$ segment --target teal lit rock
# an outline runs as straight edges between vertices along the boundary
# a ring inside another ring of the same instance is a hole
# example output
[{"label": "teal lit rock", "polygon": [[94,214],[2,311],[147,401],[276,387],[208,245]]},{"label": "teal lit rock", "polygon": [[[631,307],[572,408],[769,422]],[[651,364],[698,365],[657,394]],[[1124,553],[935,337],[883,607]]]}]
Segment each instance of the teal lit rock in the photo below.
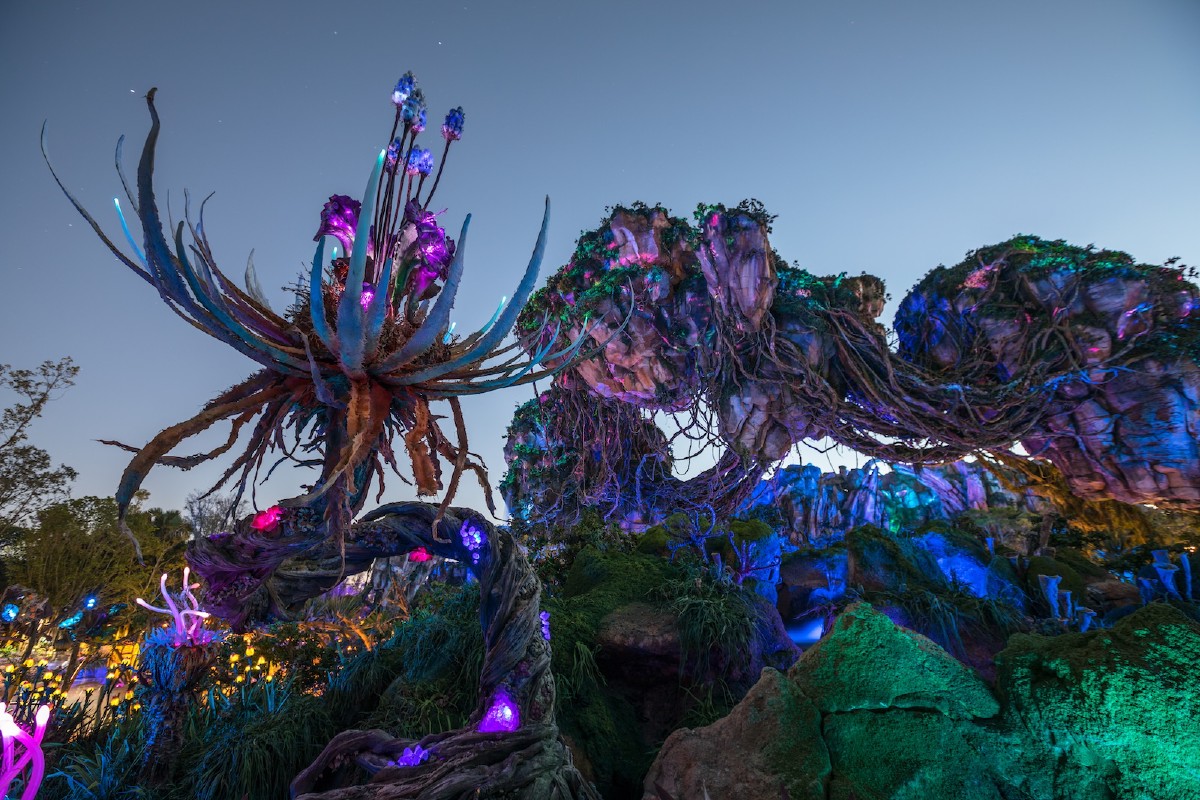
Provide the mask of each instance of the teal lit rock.
[{"label": "teal lit rock", "polygon": [[805,653],[788,674],[801,691],[814,700],[823,713],[892,708],[917,708],[934,710],[955,718],[991,718],[999,713],[999,705],[986,685],[978,675],[925,636],[899,627],[886,616],[865,603],[856,603],[842,612],[829,634]]}]

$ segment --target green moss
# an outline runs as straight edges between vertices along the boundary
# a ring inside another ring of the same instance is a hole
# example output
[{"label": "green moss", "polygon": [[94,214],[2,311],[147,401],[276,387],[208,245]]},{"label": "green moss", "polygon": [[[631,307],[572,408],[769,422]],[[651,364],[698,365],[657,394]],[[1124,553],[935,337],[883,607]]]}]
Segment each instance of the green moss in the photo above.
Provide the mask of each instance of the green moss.
[{"label": "green moss", "polygon": [[[559,597],[547,598],[545,605],[550,612],[553,635],[552,668],[557,676],[576,676],[588,671],[579,661],[580,647],[591,653],[603,619],[623,605],[646,601],[653,590],[667,582],[676,571],[663,559],[645,554],[603,551],[590,546],[578,552]],[[558,714],[559,726],[589,762],[602,793],[630,794],[637,789],[654,755],[654,743],[644,742],[633,706],[598,680],[569,679],[570,700],[559,705]]]},{"label": "green moss", "polygon": [[1042,764],[1027,762],[1018,766],[1028,783],[1027,791],[1037,796],[1082,796],[1072,788],[1086,783],[1099,771],[1113,796],[1195,800],[1200,797],[1199,765],[1195,744],[1200,732],[1200,684],[1196,679],[1196,665],[1200,663],[1200,627],[1174,607],[1154,602],[1117,622],[1111,629],[1056,636],[1015,635],[997,658],[998,683],[1009,724],[1026,737],[1026,750],[1044,753]]}]

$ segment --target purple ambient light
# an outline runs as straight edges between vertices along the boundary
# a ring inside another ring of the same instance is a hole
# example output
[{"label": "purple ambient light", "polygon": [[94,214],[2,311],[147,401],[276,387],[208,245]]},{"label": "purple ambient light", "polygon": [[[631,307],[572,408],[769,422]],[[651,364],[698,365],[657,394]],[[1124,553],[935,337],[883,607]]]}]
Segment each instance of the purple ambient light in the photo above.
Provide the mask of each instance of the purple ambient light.
[{"label": "purple ambient light", "polygon": [[518,729],[520,725],[520,717],[517,705],[508,693],[503,687],[498,687],[493,695],[492,703],[479,725],[478,729],[479,733],[505,733],[512,732]]}]

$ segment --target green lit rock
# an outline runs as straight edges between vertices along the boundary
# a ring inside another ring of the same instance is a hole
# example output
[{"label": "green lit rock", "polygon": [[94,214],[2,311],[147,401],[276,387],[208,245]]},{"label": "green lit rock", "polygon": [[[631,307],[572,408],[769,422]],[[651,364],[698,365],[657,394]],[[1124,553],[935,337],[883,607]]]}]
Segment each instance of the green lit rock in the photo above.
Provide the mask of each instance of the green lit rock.
[{"label": "green lit rock", "polygon": [[829,794],[830,800],[998,800],[1003,797],[989,764],[987,754],[989,748],[979,746],[978,726],[968,721],[955,720],[937,712],[910,710],[891,710],[882,712],[858,711],[827,716],[824,720],[824,739],[829,751],[833,773]]},{"label": "green lit rock", "polygon": [[828,635],[804,654],[788,674],[800,690],[815,701],[823,713],[892,708],[914,708],[934,710],[955,718],[990,718],[999,714],[999,705],[984,682],[971,670],[925,636],[899,627],[867,603],[855,603],[843,612]]},{"label": "green lit rock", "polygon": [[1153,603],[1126,617],[1110,629],[1051,637],[1017,634],[998,657],[999,687],[1005,706],[1005,723],[1025,742],[1024,747],[1007,751],[1015,762],[1010,773],[1028,795],[1039,797],[1102,797],[1198,800],[1200,791],[1200,626],[1167,604]]},{"label": "green lit rock", "polygon": [[645,780],[645,800],[700,798],[736,798],[740,800],[779,800],[785,788],[790,800],[825,800],[830,766],[829,756],[821,735],[821,717],[816,707],[781,673],[767,667],[758,682],[728,716],[705,728],[677,730],[667,739]]}]

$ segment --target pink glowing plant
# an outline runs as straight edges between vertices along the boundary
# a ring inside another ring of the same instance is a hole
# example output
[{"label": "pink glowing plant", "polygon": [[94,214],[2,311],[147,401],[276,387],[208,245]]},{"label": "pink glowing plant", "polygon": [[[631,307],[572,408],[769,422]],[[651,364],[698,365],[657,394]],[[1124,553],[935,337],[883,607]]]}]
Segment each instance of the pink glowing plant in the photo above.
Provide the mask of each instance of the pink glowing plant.
[{"label": "pink glowing plant", "polygon": [[160,591],[168,607],[162,608],[151,605],[141,598],[136,598],[136,604],[154,612],[171,615],[172,623],[165,628],[157,629],[146,636],[148,640],[177,647],[207,645],[220,637],[219,632],[205,629],[204,622],[211,614],[200,609],[199,602],[191,590],[199,588],[199,584],[189,584],[190,568],[184,567],[182,591],[176,599],[166,587],[168,575],[164,573],[160,580]]},{"label": "pink glowing plant", "polygon": [[278,525],[283,515],[283,508],[277,505],[257,513],[249,525],[255,530],[262,532],[268,532],[274,530]]},{"label": "pink glowing plant", "polygon": [[[36,797],[45,772],[45,759],[42,750],[42,741],[45,735],[50,715],[49,705],[42,705],[36,710],[34,731],[30,733],[21,728],[6,708],[5,703],[0,703],[0,735],[3,741],[3,767],[0,773],[0,797],[8,797],[8,791],[13,783],[29,766],[29,772],[25,777],[20,800],[32,800]],[[23,751],[18,759],[16,755],[16,744],[22,745]]]}]

